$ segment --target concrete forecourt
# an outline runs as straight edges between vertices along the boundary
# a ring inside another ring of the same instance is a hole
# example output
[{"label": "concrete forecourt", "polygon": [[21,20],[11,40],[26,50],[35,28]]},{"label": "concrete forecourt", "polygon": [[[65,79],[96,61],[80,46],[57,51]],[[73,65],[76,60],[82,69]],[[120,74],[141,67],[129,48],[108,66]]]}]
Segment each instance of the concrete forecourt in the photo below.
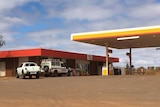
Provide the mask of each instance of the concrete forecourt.
[{"label": "concrete forecourt", "polygon": [[92,76],[58,77],[50,77],[46,78],[41,76],[40,79],[18,79],[11,77],[6,77],[0,78],[0,101],[1,107],[36,107],[34,106],[43,107],[98,107],[154,107],[158,107],[160,104],[160,84],[159,86],[160,81],[160,77],[157,75],[128,75],[124,76]]}]

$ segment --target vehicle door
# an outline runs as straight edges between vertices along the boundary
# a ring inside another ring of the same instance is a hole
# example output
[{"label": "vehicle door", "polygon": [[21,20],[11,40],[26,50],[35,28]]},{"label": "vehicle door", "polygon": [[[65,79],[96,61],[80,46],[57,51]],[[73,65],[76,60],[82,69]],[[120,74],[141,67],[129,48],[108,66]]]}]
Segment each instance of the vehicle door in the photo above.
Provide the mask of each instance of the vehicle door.
[{"label": "vehicle door", "polygon": [[22,63],[21,65],[17,67],[17,73],[20,75],[22,75],[22,71],[23,65]]},{"label": "vehicle door", "polygon": [[61,63],[61,69],[63,73],[66,73],[67,71],[65,63]]}]

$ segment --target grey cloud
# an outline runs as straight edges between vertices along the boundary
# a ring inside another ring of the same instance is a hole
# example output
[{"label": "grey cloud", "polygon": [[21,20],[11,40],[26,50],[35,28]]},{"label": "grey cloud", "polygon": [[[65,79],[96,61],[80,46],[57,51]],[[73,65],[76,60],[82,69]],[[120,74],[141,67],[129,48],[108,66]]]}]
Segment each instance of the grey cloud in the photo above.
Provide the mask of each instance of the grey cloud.
[{"label": "grey cloud", "polygon": [[31,1],[39,1],[37,0],[6,0],[8,1],[4,0],[1,0],[0,3],[0,13],[5,13],[6,11],[10,11],[12,9],[16,7],[24,4]]},{"label": "grey cloud", "polygon": [[143,19],[141,18],[148,19],[152,19],[160,16],[160,11],[159,13],[160,8],[160,4],[154,3],[150,4],[149,4],[137,7],[132,9],[132,12],[130,13],[131,17],[136,18],[140,18]]}]

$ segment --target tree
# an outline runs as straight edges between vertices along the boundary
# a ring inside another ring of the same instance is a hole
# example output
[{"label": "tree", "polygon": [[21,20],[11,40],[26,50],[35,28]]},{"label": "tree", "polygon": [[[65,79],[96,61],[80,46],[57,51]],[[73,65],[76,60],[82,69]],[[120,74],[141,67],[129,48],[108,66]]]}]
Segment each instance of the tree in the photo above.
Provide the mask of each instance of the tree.
[{"label": "tree", "polygon": [[0,35],[0,49],[4,44],[5,46],[5,40],[4,40],[2,35]]}]

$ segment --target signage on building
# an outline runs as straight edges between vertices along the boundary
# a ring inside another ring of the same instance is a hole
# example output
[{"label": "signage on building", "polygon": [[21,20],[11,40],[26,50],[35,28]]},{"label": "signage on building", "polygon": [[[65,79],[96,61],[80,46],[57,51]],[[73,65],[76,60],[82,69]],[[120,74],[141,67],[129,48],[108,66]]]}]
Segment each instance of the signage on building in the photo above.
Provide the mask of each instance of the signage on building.
[{"label": "signage on building", "polygon": [[93,60],[93,56],[88,54],[87,56],[87,60]]}]

